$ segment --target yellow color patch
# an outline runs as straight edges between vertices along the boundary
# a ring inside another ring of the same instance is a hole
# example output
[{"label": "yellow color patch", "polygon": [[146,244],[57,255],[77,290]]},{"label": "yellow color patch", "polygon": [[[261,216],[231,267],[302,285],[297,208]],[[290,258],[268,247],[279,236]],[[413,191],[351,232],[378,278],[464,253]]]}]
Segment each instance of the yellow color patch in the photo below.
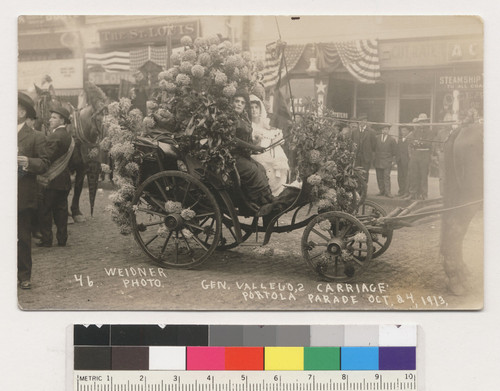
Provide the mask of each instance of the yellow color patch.
[{"label": "yellow color patch", "polygon": [[304,370],[304,347],[265,347],[265,370]]}]

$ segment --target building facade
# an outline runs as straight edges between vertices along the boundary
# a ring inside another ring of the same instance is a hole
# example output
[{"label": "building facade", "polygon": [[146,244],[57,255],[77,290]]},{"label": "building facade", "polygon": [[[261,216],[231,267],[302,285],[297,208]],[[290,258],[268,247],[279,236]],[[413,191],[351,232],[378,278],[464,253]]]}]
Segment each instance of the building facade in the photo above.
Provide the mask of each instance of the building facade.
[{"label": "building facade", "polygon": [[[168,64],[168,53],[182,50],[181,37],[187,35],[193,38],[217,34],[241,45],[244,50],[250,50],[256,59],[265,59],[266,45],[279,39],[298,48],[282,82],[282,90],[290,99],[290,107],[299,115],[307,98],[315,98],[321,101],[341,118],[351,118],[365,113],[371,122],[409,122],[420,113],[425,113],[435,122],[452,119],[470,108],[476,108],[482,116],[483,106],[483,27],[480,18],[464,16],[323,16],[298,17],[248,16],[89,16],[21,16],[18,21],[19,35],[18,89],[30,91],[35,83],[42,87],[44,76],[49,75],[58,94],[74,102],[86,79],[90,80],[103,88],[107,95],[115,99],[122,94],[120,86],[137,82],[134,76],[140,70],[149,84],[154,83],[156,74]],[[368,83],[353,76],[339,57],[328,62],[317,58],[322,45],[335,45],[356,42],[366,39],[376,41],[379,73],[375,82]]]},{"label": "building facade", "polygon": [[[293,53],[288,56],[290,65],[282,82],[282,92],[289,97],[291,92],[290,108],[299,114],[304,110],[304,103],[308,97],[315,98],[334,111],[339,118],[351,118],[365,114],[371,122],[409,123],[420,113],[425,113],[435,122],[455,120],[474,107],[482,117],[483,109],[483,22],[476,17],[434,16],[421,16],[403,17],[395,16],[377,17],[365,16],[360,17],[282,17],[254,22],[261,25],[259,29],[252,29],[251,42],[256,53],[263,57],[262,47],[266,38],[260,31],[268,31],[267,38],[281,38],[277,31],[278,25],[282,39],[288,46],[301,47],[301,57],[294,61]],[[351,44],[351,48],[366,38],[376,42],[379,71],[377,81],[360,80],[347,70],[345,58],[335,59],[325,48],[331,44],[340,51],[340,46]]]}]

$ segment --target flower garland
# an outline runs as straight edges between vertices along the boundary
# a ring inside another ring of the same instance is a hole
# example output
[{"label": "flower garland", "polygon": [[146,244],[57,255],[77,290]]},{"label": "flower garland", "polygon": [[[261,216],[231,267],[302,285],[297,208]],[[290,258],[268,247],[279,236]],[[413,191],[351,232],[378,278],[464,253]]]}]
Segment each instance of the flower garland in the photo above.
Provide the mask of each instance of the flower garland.
[{"label": "flower garland", "polygon": [[265,93],[264,88],[256,78],[256,74],[263,66],[252,61],[250,53],[242,51],[240,47],[227,41],[221,41],[217,36],[193,40],[187,35],[180,40],[185,49],[183,53],[176,53],[171,56],[173,67],[158,74],[159,81],[153,100],[148,103],[148,114],[144,120],[145,128],[152,132],[160,128],[176,135],[178,147],[183,153],[193,156],[211,171],[227,177],[232,169],[234,161],[231,155],[234,144],[234,133],[238,115],[233,111],[232,98],[238,89],[263,97]]},{"label": "flower garland", "polygon": [[119,102],[114,102],[108,105],[108,115],[105,116],[103,123],[105,131],[105,136],[100,144],[101,149],[109,152],[110,156],[113,160],[114,168],[113,178],[118,187],[117,191],[113,192],[109,198],[112,203],[109,209],[113,220],[119,227],[121,233],[126,235],[131,233],[130,217],[133,212],[132,205],[132,200],[136,189],[134,184],[139,172],[139,166],[141,162],[141,158],[136,152],[133,145],[133,141],[137,135],[144,134],[144,130],[143,115],[139,109],[133,109],[130,99],[126,98],[121,98]]},{"label": "flower garland", "polygon": [[350,137],[345,137],[341,134],[332,133],[333,125],[336,119],[328,109],[324,108],[319,112],[317,103],[310,101],[307,109],[300,122],[295,122],[291,130],[291,149],[296,152],[297,162],[297,168],[301,178],[310,186],[310,199],[317,203],[318,211],[323,212],[337,210],[351,213],[354,211],[357,182],[354,169],[355,153],[355,146]]},{"label": "flower garland", "polygon": [[[185,49],[183,53],[176,53],[171,56],[173,67],[161,72],[151,100],[147,102],[147,114],[144,118],[138,109],[133,109],[131,101],[125,98],[108,106],[108,114],[105,118],[104,127],[106,134],[100,145],[102,149],[108,151],[114,163],[114,176],[119,189],[111,195],[112,206],[110,207],[112,218],[118,225],[122,234],[131,234],[130,215],[134,213],[131,203],[135,190],[134,184],[138,176],[142,157],[134,151],[133,142],[138,135],[156,135],[160,133],[167,133],[174,137],[178,150],[199,160],[204,167],[227,178],[232,170],[234,161],[231,153],[234,147],[234,135],[237,122],[237,115],[233,108],[232,99],[237,90],[243,90],[264,98],[265,91],[255,75],[259,71],[263,69],[262,63],[253,62],[249,52],[243,52],[239,46],[226,41],[221,41],[217,36],[193,40],[187,36],[180,39]],[[186,218],[190,216],[189,211],[184,211]]]}]

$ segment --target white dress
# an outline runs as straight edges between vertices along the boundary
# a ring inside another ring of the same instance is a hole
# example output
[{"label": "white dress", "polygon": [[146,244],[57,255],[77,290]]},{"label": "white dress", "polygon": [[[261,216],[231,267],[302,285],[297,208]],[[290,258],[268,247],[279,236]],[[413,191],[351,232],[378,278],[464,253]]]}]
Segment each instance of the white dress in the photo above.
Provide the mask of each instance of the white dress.
[{"label": "white dress", "polygon": [[[289,168],[288,159],[283,149],[279,144],[263,153],[253,155],[252,158],[262,164],[266,170],[266,172],[271,190],[274,196],[278,195],[283,189],[283,185],[286,184]],[[278,141],[284,139],[281,130],[267,126],[261,122],[260,124],[252,123],[253,133],[253,139],[260,146],[266,148]]]}]

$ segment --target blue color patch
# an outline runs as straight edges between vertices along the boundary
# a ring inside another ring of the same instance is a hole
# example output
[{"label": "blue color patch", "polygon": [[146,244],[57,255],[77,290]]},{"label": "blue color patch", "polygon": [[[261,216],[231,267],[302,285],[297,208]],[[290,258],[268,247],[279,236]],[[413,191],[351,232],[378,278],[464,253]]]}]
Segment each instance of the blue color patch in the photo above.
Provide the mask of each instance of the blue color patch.
[{"label": "blue color patch", "polygon": [[341,370],[379,370],[379,347],[341,347]]}]

